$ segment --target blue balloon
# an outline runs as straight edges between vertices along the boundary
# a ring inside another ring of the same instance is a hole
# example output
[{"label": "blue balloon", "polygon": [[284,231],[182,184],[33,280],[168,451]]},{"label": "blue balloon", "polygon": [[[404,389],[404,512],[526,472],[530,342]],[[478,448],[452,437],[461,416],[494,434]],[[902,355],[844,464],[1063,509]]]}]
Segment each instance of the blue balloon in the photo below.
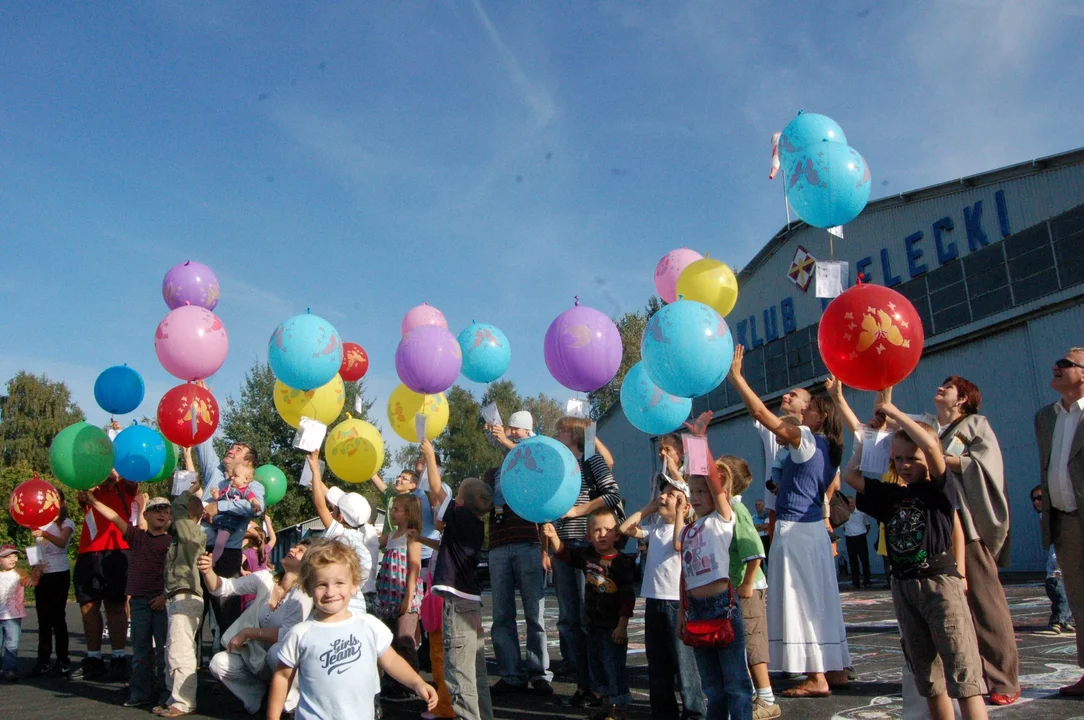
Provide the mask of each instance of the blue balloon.
[{"label": "blue balloon", "polygon": [[826,116],[814,113],[801,112],[787,125],[782,133],[780,141],[780,158],[784,169],[788,175],[791,171],[791,156],[800,153],[809,146],[818,145],[823,141],[847,144],[847,139],[841,127],[833,120]]},{"label": "blue balloon", "polygon": [[805,152],[793,156],[787,179],[787,195],[791,206],[802,220],[814,227],[826,228],[845,224],[859,215],[868,202],[871,189],[871,175],[865,160],[857,150],[839,143],[823,142],[806,148]]},{"label": "blue balloon", "polygon": [[289,318],[279,325],[270,338],[268,356],[270,366],[276,378],[288,387],[303,391],[313,390],[324,386],[338,374],[343,356],[341,337],[331,323],[317,316],[306,313]]},{"label": "blue balloon", "polygon": [[456,337],[462,352],[462,374],[474,382],[487,383],[495,381],[507,371],[511,358],[510,342],[501,330],[492,325],[473,322]]},{"label": "blue balloon", "polygon": [[167,456],[166,441],[160,433],[152,428],[141,425],[132,425],[119,433],[113,440],[114,454],[114,468],[121,477],[132,482],[142,482],[156,477],[161,471],[165,464]]},{"label": "blue balloon", "polygon": [[134,411],[141,403],[145,394],[145,384],[140,374],[126,365],[109,367],[101,373],[96,380],[94,387],[95,400],[103,410],[113,415],[121,415]]},{"label": "blue balloon", "polygon": [[726,322],[713,308],[698,302],[680,299],[656,312],[649,321],[645,330],[641,347],[642,362],[651,380],[664,391],[678,397],[691,398],[707,394],[713,390],[723,381],[732,363],[734,346],[733,339]]},{"label": "blue balloon", "polygon": [[620,402],[625,415],[631,424],[639,430],[650,435],[662,435],[680,428],[690,415],[692,407],[692,399],[675,396],[662,390],[649,377],[643,363],[639,362],[630,368],[623,380],[620,393]]},{"label": "blue balloon", "polygon": [[516,514],[528,521],[538,523],[552,522],[560,518],[574,506],[579,496],[581,485],[581,475],[578,463],[569,449],[557,440],[543,436],[536,436],[520,442],[506,457],[501,468],[501,486],[506,502]]}]

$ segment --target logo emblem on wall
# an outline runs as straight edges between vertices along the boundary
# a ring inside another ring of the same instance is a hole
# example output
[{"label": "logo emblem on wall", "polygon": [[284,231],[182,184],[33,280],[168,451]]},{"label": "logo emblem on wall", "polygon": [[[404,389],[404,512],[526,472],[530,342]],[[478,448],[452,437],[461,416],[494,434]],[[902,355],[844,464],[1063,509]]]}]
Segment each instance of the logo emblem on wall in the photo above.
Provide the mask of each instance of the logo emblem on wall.
[{"label": "logo emblem on wall", "polygon": [[816,259],[803,246],[799,245],[796,250],[792,263],[788,272],[788,276],[803,292],[807,291],[813,276]]}]

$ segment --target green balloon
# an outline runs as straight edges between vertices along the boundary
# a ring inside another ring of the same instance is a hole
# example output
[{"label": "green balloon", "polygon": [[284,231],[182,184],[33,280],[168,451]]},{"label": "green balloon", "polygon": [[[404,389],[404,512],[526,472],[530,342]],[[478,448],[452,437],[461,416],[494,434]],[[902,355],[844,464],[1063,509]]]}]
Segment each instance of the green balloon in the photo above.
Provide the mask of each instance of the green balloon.
[{"label": "green balloon", "polygon": [[109,475],[113,467],[114,453],[112,442],[103,430],[86,422],[79,422],[64,429],[55,437],[50,449],[50,465],[54,476],[66,486],[76,490],[88,490],[102,483]]},{"label": "green balloon", "polygon": [[178,460],[176,446],[163,436],[163,441],[167,449],[166,454],[166,459],[162,469],[157,475],[145,482],[154,482],[171,479],[176,468]]},{"label": "green balloon", "polygon": [[281,501],[286,493],[288,483],[285,475],[282,470],[272,464],[266,464],[256,469],[254,475],[255,480],[261,483],[265,489],[265,503],[269,507]]}]

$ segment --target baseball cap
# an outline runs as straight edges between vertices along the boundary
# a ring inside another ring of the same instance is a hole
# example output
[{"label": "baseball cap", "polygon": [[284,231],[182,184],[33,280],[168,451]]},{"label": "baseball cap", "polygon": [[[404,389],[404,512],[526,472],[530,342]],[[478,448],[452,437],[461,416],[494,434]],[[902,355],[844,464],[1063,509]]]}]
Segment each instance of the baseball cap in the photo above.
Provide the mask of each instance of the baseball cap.
[{"label": "baseball cap", "polygon": [[332,505],[338,506],[340,501],[346,493],[340,487],[332,486],[326,491],[326,501]]},{"label": "baseball cap", "polygon": [[346,525],[353,527],[359,527],[368,521],[371,516],[371,508],[369,503],[364,497],[357,493],[352,492],[343,494],[338,503],[336,503]]},{"label": "baseball cap", "polygon": [[671,486],[685,494],[686,498],[690,498],[690,489],[688,484],[682,480],[671,478],[666,472],[660,472],[657,476],[658,487],[660,492],[665,489],[667,485]]},{"label": "baseball cap", "polygon": [[162,507],[169,508],[171,504],[170,500],[164,497],[158,496],[149,500],[144,511],[148,511]]},{"label": "baseball cap", "polygon": [[16,554],[19,552],[15,545],[11,544],[6,544],[0,547],[0,557],[5,557],[12,554]]},{"label": "baseball cap", "polygon": [[527,430],[532,437],[534,436],[533,425],[533,418],[530,412],[521,410],[513,413],[510,417],[508,425],[512,428]]}]

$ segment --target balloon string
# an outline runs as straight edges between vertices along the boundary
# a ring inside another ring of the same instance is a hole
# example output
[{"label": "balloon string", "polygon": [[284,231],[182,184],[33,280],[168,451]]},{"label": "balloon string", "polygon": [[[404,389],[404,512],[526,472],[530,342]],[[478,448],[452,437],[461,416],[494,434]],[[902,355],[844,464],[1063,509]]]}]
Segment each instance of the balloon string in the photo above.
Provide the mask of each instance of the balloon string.
[{"label": "balloon string", "polygon": [[782,181],[784,193],[784,201],[787,219],[787,227],[789,228],[791,222],[791,218],[789,206],[787,174],[785,166],[781,166],[782,172]]}]

